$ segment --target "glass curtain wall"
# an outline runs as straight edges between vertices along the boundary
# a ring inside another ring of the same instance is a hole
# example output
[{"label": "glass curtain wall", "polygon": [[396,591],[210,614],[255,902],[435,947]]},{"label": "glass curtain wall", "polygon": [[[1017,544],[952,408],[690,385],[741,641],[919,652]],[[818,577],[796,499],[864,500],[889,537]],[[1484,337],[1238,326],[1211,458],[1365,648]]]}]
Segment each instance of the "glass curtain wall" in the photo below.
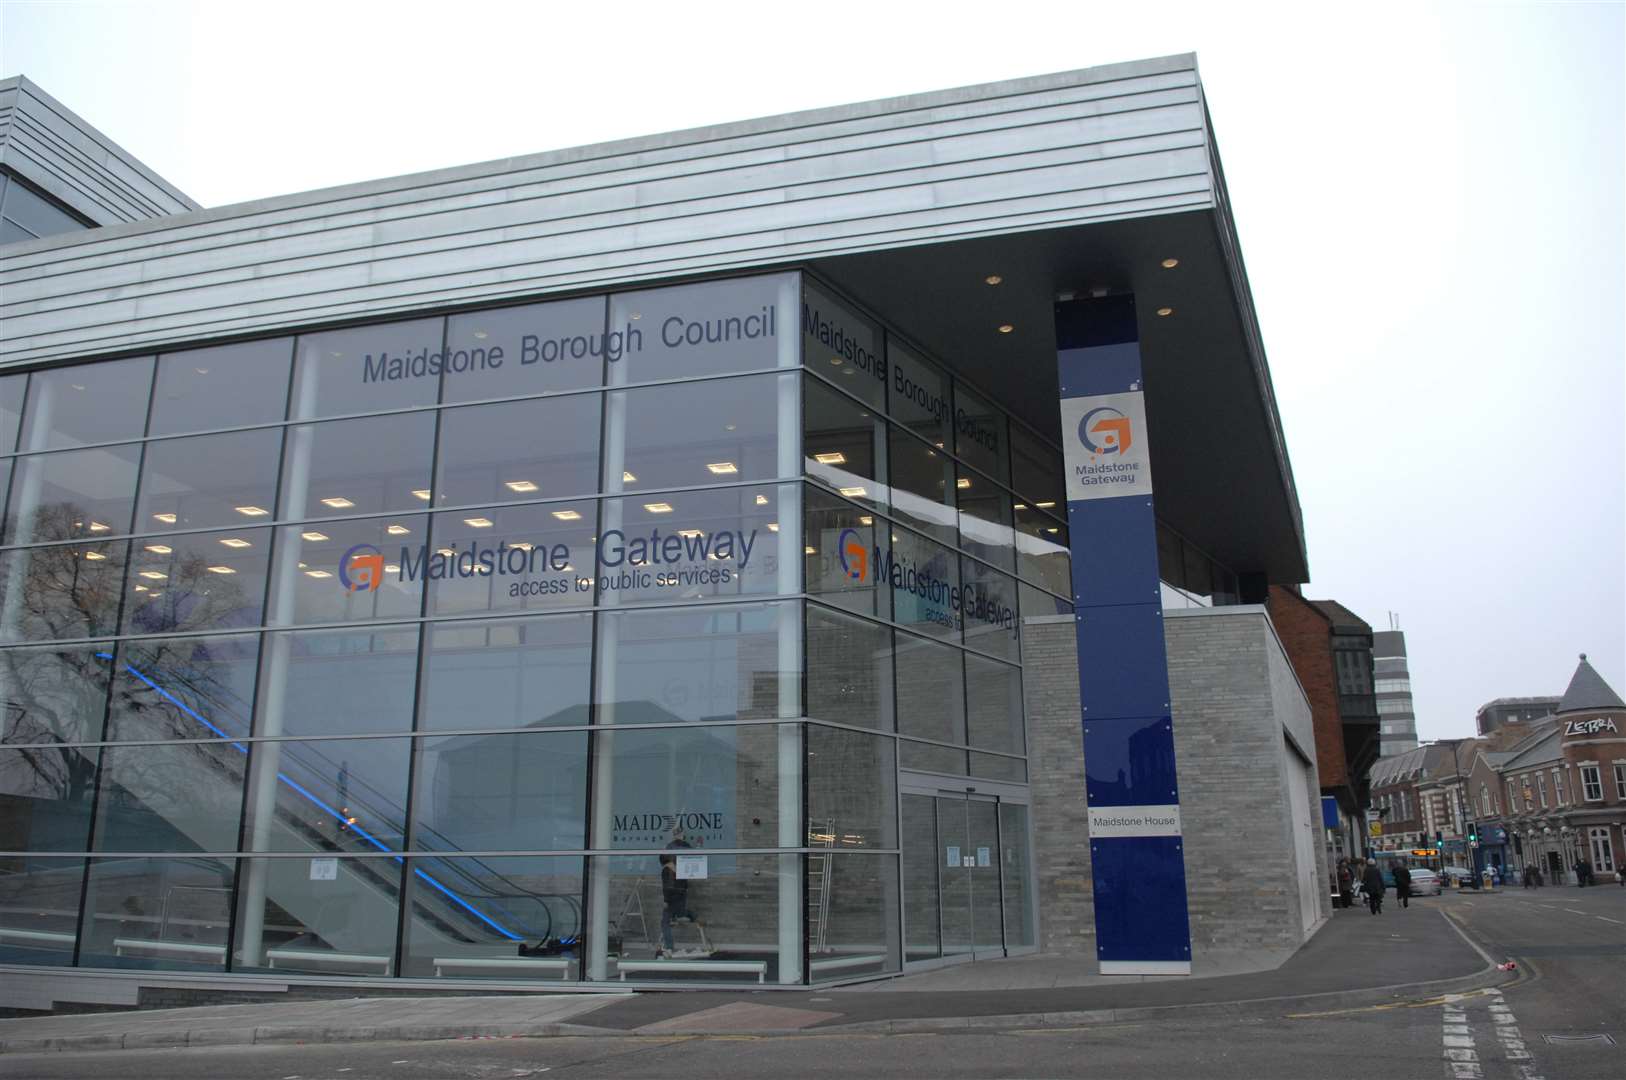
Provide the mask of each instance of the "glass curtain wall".
[{"label": "glass curtain wall", "polygon": [[802,677],[799,277],[783,274],[330,331],[0,377],[0,862],[0,961],[334,976],[564,980],[621,978],[801,982],[805,977]]},{"label": "glass curtain wall", "polygon": [[1025,782],[1021,624],[1071,614],[1058,453],[868,319],[791,273],[359,327],[0,376],[0,962],[312,976],[784,983],[897,970],[902,963],[898,770]]},{"label": "glass curtain wall", "polygon": [[[936,819],[914,811],[931,804],[906,795],[878,833],[868,799],[878,753],[922,784],[964,792],[968,780],[995,781],[1022,791],[1028,779],[1023,697],[1023,625],[1036,620],[1073,620],[1060,452],[904,342],[813,281],[803,294],[804,426],[807,685],[810,844],[828,843],[831,855],[809,859],[810,927],[810,972],[814,978],[889,968],[908,958],[944,957],[973,950],[944,948],[942,935],[955,927],[955,904],[940,879]],[[1033,945],[1027,809],[1020,801],[1000,805],[1001,857],[994,861],[995,803],[978,803],[979,843],[955,839],[950,849],[973,860],[948,881],[978,889],[975,952],[992,955]],[[832,731],[843,732],[846,758],[828,771],[816,743]],[[901,902],[866,881],[878,857],[887,888],[901,888]],[[890,804],[900,788],[888,783],[883,796]],[[853,896],[885,916],[874,919]]]}]

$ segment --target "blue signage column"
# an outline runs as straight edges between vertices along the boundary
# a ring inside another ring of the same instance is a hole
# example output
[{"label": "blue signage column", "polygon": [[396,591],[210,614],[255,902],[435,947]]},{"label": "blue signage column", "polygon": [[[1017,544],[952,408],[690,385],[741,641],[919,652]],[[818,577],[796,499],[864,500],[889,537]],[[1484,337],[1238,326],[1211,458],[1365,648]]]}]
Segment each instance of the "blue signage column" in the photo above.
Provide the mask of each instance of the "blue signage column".
[{"label": "blue signage column", "polygon": [[1189,974],[1191,953],[1150,465],[1134,298],[1119,296],[1056,304],[1061,426],[1065,462],[1098,958],[1102,974]]}]

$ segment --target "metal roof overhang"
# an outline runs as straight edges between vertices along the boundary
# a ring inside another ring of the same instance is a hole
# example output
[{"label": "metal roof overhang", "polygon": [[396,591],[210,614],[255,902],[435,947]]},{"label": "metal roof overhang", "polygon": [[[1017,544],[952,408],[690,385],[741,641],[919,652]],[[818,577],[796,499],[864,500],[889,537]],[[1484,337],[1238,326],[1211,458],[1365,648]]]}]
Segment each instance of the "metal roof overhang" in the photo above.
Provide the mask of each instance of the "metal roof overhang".
[{"label": "metal roof overhang", "polygon": [[[1060,442],[1053,304],[1059,295],[1128,292],[1137,297],[1156,504],[1161,520],[1238,572],[1263,572],[1274,583],[1300,583],[1309,579],[1299,504],[1248,296],[1237,293],[1245,284],[1221,211],[1201,210],[824,258],[807,265],[859,300],[1051,439]],[[1180,260],[1172,270],[1160,265],[1166,257]],[[997,274],[1003,282],[989,287],[984,278]],[[1006,335],[996,329],[1005,322],[1016,328]],[[1169,317],[1155,315],[1162,306],[1174,309]]]}]

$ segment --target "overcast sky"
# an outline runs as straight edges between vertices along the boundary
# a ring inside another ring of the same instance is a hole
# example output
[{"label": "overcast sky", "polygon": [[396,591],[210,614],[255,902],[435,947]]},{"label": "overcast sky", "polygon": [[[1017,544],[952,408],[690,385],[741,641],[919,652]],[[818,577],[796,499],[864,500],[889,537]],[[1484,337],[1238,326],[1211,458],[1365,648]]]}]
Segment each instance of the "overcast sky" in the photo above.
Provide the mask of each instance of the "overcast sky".
[{"label": "overcast sky", "polygon": [[1582,650],[1617,691],[1626,694],[1626,265],[1623,9],[1619,3],[1530,5],[964,4],[525,4],[305,3],[104,4],[0,0],[0,76],[25,74],[204,206],[616,138],[1179,52],[1198,53],[1305,515],[1314,598],[1334,597],[1382,630],[1396,611],[1406,632],[1422,737],[1470,735],[1475,708],[1492,697],[1562,693]]}]

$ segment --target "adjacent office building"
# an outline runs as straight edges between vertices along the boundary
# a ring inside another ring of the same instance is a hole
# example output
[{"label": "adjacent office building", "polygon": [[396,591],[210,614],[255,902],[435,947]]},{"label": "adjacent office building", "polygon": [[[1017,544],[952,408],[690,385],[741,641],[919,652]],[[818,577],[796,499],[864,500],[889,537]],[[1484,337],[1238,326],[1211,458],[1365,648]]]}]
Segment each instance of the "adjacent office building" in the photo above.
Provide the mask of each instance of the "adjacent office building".
[{"label": "adjacent office building", "polygon": [[1373,632],[1373,649],[1376,707],[1381,719],[1381,756],[1388,757],[1408,752],[1418,746],[1415,716],[1404,634],[1398,630]]},{"label": "adjacent office building", "polygon": [[1194,59],[1181,56],[765,119],[202,210],[28,80],[0,82],[6,191],[56,208],[73,229],[8,234],[0,253],[0,492],[0,964],[173,979],[610,985],[807,985],[1047,948],[1117,971],[1178,971],[1224,951],[1296,948],[1326,913],[1311,713],[1263,605],[1269,585],[1308,579],[1298,500]]}]

